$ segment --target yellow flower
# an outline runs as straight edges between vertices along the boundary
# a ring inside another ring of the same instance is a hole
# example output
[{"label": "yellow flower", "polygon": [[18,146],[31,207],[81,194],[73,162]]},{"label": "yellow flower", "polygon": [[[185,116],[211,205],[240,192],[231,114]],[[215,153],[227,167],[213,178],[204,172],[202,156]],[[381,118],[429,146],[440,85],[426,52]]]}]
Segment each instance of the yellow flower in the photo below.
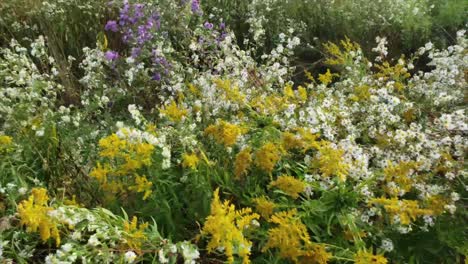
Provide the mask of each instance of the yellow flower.
[{"label": "yellow flower", "polygon": [[333,175],[338,176],[341,181],[345,181],[349,170],[349,165],[343,162],[344,150],[340,149],[335,149],[328,143],[320,145],[319,150],[320,155],[317,160],[319,169],[324,177],[329,177]]},{"label": "yellow flower", "polygon": [[234,168],[234,172],[235,176],[237,179],[241,179],[246,173],[247,175],[247,171],[250,167],[252,162],[251,148],[250,147],[246,147],[237,154],[235,159]]},{"label": "yellow flower", "polygon": [[23,200],[18,206],[18,214],[20,218],[20,224],[26,226],[27,232],[31,232],[30,233],[39,231],[40,236],[43,242],[46,242],[51,237],[55,239],[56,245],[60,245],[60,238],[57,221],[49,215],[49,212],[53,210],[53,208],[46,206],[49,199],[47,194],[47,190],[43,188],[33,188],[32,193],[27,200]]},{"label": "yellow flower", "polygon": [[369,253],[361,250],[357,252],[358,253],[354,256],[355,262],[355,264],[387,264],[388,261],[387,260],[383,255],[374,255],[371,253]]},{"label": "yellow flower", "polygon": [[115,133],[107,137],[100,139],[99,144],[100,149],[101,147],[100,156],[102,157],[106,157],[113,158],[117,156],[121,150],[125,148],[126,144],[126,142],[127,141],[120,139]]},{"label": "yellow flower", "polygon": [[324,246],[319,244],[312,244],[308,249],[305,257],[303,258],[301,263],[314,264],[326,264],[332,256],[333,255],[328,252],[327,252]]},{"label": "yellow flower", "polygon": [[238,86],[232,84],[230,80],[226,80],[216,79],[213,82],[215,83],[217,88],[223,91],[224,91],[225,98],[230,101],[237,103],[241,103],[245,100],[245,95],[241,92]]},{"label": "yellow flower", "polygon": [[285,175],[281,175],[283,176],[278,177],[278,179],[270,183],[270,187],[276,187],[278,188],[288,195],[295,199],[298,198],[300,193],[304,191],[306,184],[302,181],[295,178],[291,176]]},{"label": "yellow flower", "polygon": [[202,235],[210,235],[211,237],[206,248],[210,254],[213,250],[220,248],[224,248],[224,253],[227,257],[228,263],[234,263],[234,254],[238,255],[243,258],[243,263],[245,264],[250,263],[249,257],[252,244],[244,235],[243,232],[247,227],[252,225],[252,221],[260,217],[258,214],[252,213],[251,208],[245,208],[241,210],[235,210],[235,206],[230,204],[228,201],[221,202],[219,196],[219,189],[216,189],[211,205],[211,213],[207,218],[202,231]]},{"label": "yellow flower", "polygon": [[96,178],[100,183],[106,183],[107,181],[107,176],[110,171],[111,171],[108,165],[106,164],[105,163],[104,168],[98,161],[97,166],[98,167],[93,168],[89,175],[92,177]]},{"label": "yellow flower", "polygon": [[184,153],[182,157],[183,161],[182,163],[183,167],[188,168],[190,168],[194,170],[196,169],[199,162],[199,159],[197,155],[193,153],[191,154]]},{"label": "yellow flower", "polygon": [[283,132],[282,137],[282,143],[283,147],[285,150],[296,149],[301,149],[304,147],[304,143],[303,139],[292,133],[288,132]]},{"label": "yellow flower", "polygon": [[332,74],[328,68],[325,74],[319,74],[319,76],[318,78],[321,83],[325,85],[327,85],[331,83],[334,76],[339,76],[336,73]]},{"label": "yellow flower", "polygon": [[284,91],[284,95],[289,98],[294,98],[295,96],[294,92],[292,88],[292,85],[289,83],[285,86]]},{"label": "yellow flower", "polygon": [[211,125],[207,127],[204,131],[206,135],[211,135],[219,144],[223,144],[227,147],[229,147],[235,144],[239,136],[243,134],[245,132],[244,131],[240,126],[223,121],[220,121],[219,124],[215,125]]},{"label": "yellow flower", "polygon": [[153,183],[147,180],[146,176],[142,176],[136,175],[135,181],[135,185],[129,187],[129,190],[134,190],[139,193],[142,192],[144,192],[143,200],[146,200],[152,192],[152,187]]},{"label": "yellow flower", "polygon": [[143,223],[138,226],[138,220],[136,216],[133,216],[132,220],[131,222],[127,221],[124,224],[124,232],[125,244],[129,247],[127,248],[139,252],[142,244],[147,238],[145,234],[145,229],[148,227],[148,223]]},{"label": "yellow flower", "polygon": [[12,138],[8,136],[4,135],[1,135],[0,138],[0,148],[9,146],[12,142]]},{"label": "yellow flower", "polygon": [[278,226],[268,229],[268,241],[262,250],[265,251],[272,248],[279,248],[279,255],[283,258],[288,258],[297,263],[299,258],[307,254],[305,248],[311,245],[310,238],[306,227],[297,215],[297,209],[291,209],[293,210],[275,213],[270,219],[270,221]]},{"label": "yellow flower", "polygon": [[255,161],[256,165],[266,172],[270,174],[273,170],[276,164],[280,159],[281,152],[280,151],[274,143],[269,142],[264,145],[259,149],[257,151],[255,154]]},{"label": "yellow flower", "polygon": [[182,120],[182,118],[186,116],[188,112],[189,111],[182,106],[179,107],[176,103],[175,101],[171,101],[171,103],[163,108],[164,109],[160,109],[160,112],[165,115],[171,120],[177,122]]},{"label": "yellow flower", "polygon": [[383,205],[387,213],[390,214],[390,217],[392,224],[395,220],[395,216],[398,216],[400,223],[404,225],[409,225],[413,221],[417,219],[417,217],[427,215],[432,215],[435,213],[431,210],[427,209],[421,209],[419,206],[418,201],[412,200],[400,200],[396,198],[387,199],[382,197],[383,198],[374,198],[369,201],[370,204]]},{"label": "yellow flower", "polygon": [[412,161],[407,162],[403,161],[395,165],[388,161],[388,166],[384,170],[384,174],[386,182],[392,182],[396,183],[398,188],[390,188],[386,187],[386,190],[389,195],[395,197],[400,193],[400,187],[403,191],[408,192],[412,187],[415,180],[410,177],[411,172],[415,170],[419,167],[419,163]]},{"label": "yellow flower", "polygon": [[302,102],[303,102],[307,101],[308,97],[307,90],[303,86],[299,86],[298,89],[298,96],[301,101]]},{"label": "yellow flower", "polygon": [[255,198],[254,201],[256,205],[256,211],[259,212],[262,217],[268,220],[273,213],[274,209],[275,209],[276,205],[275,203],[270,201],[266,198],[263,196],[259,198]]}]

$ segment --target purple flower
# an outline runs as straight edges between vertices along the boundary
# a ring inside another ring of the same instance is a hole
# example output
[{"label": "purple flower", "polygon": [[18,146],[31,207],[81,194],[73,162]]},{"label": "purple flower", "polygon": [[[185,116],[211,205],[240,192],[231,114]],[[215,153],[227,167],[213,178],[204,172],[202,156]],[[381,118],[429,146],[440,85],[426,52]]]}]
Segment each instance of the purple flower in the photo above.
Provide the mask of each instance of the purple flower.
[{"label": "purple flower", "polygon": [[157,72],[153,74],[155,75],[152,76],[152,80],[159,81],[161,80],[161,74]]},{"label": "purple flower", "polygon": [[117,32],[118,30],[118,26],[117,22],[113,20],[109,20],[105,26],[105,30],[108,31]]},{"label": "purple flower", "polygon": [[205,22],[204,25],[205,28],[210,30],[213,29],[213,24],[208,22]]},{"label": "purple flower", "polygon": [[220,29],[224,30],[225,28],[225,24],[226,23],[222,22],[220,24]]},{"label": "purple flower", "polygon": [[113,51],[109,50],[111,51],[107,51],[105,54],[105,58],[110,61],[113,61],[118,59],[119,57],[119,56],[118,52]]},{"label": "purple flower", "polygon": [[191,7],[191,11],[196,14],[201,14],[200,5],[200,1],[198,0],[192,0]]},{"label": "purple flower", "polygon": [[141,51],[141,48],[139,47],[136,47],[132,48],[131,52],[131,56],[132,58],[136,58],[140,55]]}]

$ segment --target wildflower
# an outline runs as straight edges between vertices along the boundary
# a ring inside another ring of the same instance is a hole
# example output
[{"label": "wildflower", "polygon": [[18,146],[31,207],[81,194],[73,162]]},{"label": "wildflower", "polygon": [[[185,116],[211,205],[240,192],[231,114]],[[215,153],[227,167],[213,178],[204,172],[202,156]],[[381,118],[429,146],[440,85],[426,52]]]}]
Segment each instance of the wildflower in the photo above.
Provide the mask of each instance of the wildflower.
[{"label": "wildflower", "polygon": [[112,51],[107,51],[105,54],[105,58],[110,61],[114,61],[118,59],[119,57],[119,56],[118,52]]},{"label": "wildflower", "polygon": [[206,131],[204,131],[206,135],[211,135],[218,143],[223,144],[227,147],[229,147],[235,144],[239,136],[244,133],[243,129],[240,126],[223,121],[221,121],[216,125],[211,125],[204,130]]},{"label": "wildflower", "polygon": [[129,187],[129,190],[134,190],[139,193],[144,192],[143,199],[144,200],[146,200],[152,192],[152,187],[153,183],[147,180],[146,176],[142,176],[136,175],[135,181],[135,185]]},{"label": "wildflower", "polygon": [[165,115],[171,120],[177,122],[182,120],[182,118],[186,116],[188,112],[188,110],[182,107],[179,107],[174,100],[171,103],[164,108],[162,109],[160,109],[161,114]]},{"label": "wildflower", "polygon": [[4,135],[1,135],[0,138],[0,147],[2,147],[10,145],[12,142],[12,138],[8,136]]},{"label": "wildflower", "polygon": [[332,175],[338,176],[341,181],[345,181],[349,169],[349,165],[343,162],[344,151],[340,149],[335,149],[329,144],[324,144],[319,147],[319,156],[317,159],[319,169],[324,177],[328,177]]},{"label": "wildflower", "polygon": [[360,250],[354,255],[355,264],[387,264],[388,261],[387,260],[383,255],[374,255],[371,253],[370,253]]},{"label": "wildflower", "polygon": [[118,30],[118,26],[117,22],[113,20],[109,20],[106,24],[105,26],[105,30],[108,31],[117,32]]},{"label": "wildflower", "polygon": [[104,168],[98,161],[97,166],[98,167],[93,168],[89,175],[92,177],[96,178],[100,183],[106,183],[107,181],[107,176],[110,171],[111,173],[111,171],[108,166],[105,165]]},{"label": "wildflower", "polygon": [[208,22],[205,22],[204,25],[205,28],[209,30],[213,29],[213,24]]},{"label": "wildflower", "polygon": [[275,209],[276,205],[275,203],[270,201],[266,198],[263,196],[259,198],[255,198],[254,201],[256,205],[256,211],[259,212],[262,217],[268,220],[273,213],[274,209]]},{"label": "wildflower", "polygon": [[127,144],[125,140],[122,140],[115,134],[110,135],[110,136],[100,139],[99,144],[100,149],[101,147],[100,156],[105,157],[113,158],[117,156],[121,150],[125,148],[126,144]]},{"label": "wildflower", "polygon": [[327,264],[329,260],[332,256],[332,254],[326,251],[325,247],[323,245],[313,243],[315,244],[313,244],[307,248],[307,251],[302,259],[301,263],[320,264]]},{"label": "wildflower", "polygon": [[182,166],[186,168],[190,168],[193,170],[195,170],[196,169],[199,162],[199,159],[197,155],[193,153],[191,154],[184,153],[182,156],[183,161]]},{"label": "wildflower", "polygon": [[4,151],[8,152],[11,148],[12,142],[12,138],[8,136],[4,135],[0,135],[0,152],[3,151]]},{"label": "wildflower", "polygon": [[321,83],[325,85],[327,85],[331,83],[334,76],[337,76],[337,74],[332,74],[328,68],[325,74],[319,74],[319,76],[318,78]]},{"label": "wildflower", "polygon": [[296,149],[302,149],[304,141],[299,137],[289,132],[284,132],[282,135],[282,143],[283,147],[285,150]]},{"label": "wildflower", "polygon": [[270,142],[265,144],[259,149],[257,151],[255,154],[255,161],[256,165],[266,172],[270,174],[273,170],[276,164],[280,159],[281,152],[280,151],[275,144],[274,144]]},{"label": "wildflower", "polygon": [[234,166],[234,173],[236,178],[239,179],[244,175],[247,174],[247,171],[250,167],[252,162],[251,147],[247,147],[243,149],[236,155]]},{"label": "wildflower", "polygon": [[124,256],[126,264],[127,263],[132,263],[136,260],[137,256],[135,253],[136,252],[131,251],[127,251]]},{"label": "wildflower", "polygon": [[211,205],[211,214],[207,218],[202,231],[202,235],[210,234],[211,238],[207,245],[207,249],[209,253],[218,248],[223,248],[226,256],[228,257],[228,263],[234,263],[234,254],[236,254],[243,258],[243,263],[249,263],[250,248],[253,244],[244,236],[243,231],[254,219],[259,219],[260,216],[252,212],[251,208],[246,208],[239,210],[235,210],[235,206],[230,204],[228,200],[221,203],[219,196],[219,189],[216,189]]},{"label": "wildflower", "polygon": [[429,215],[433,215],[435,213],[431,210],[427,209],[421,209],[417,201],[413,200],[400,200],[396,198],[387,199],[382,197],[383,198],[375,198],[370,200],[369,204],[383,205],[387,213],[389,213],[391,217],[391,221],[394,222],[397,218],[401,224],[405,225],[409,225],[413,221],[419,216]]},{"label": "wildflower", "polygon": [[297,216],[297,212],[296,208],[291,210],[276,213],[268,220],[278,226],[268,229],[268,240],[262,251],[266,251],[272,248],[279,248],[279,255],[283,258],[288,258],[297,263],[299,257],[306,255],[305,247],[311,244],[309,235],[306,227]]},{"label": "wildflower", "polygon": [[306,184],[302,181],[295,178],[291,176],[285,175],[283,175],[278,177],[278,179],[270,183],[270,187],[276,187],[278,188],[285,193],[295,199],[299,197],[299,194],[305,190]]},{"label": "wildflower", "polygon": [[55,239],[56,245],[60,245],[60,238],[57,221],[48,214],[54,210],[46,205],[49,199],[47,194],[47,190],[43,188],[33,188],[32,193],[27,200],[23,200],[18,206],[18,212],[20,219],[21,225],[25,225],[27,228],[27,232],[37,232],[39,229],[40,236],[43,242],[47,241],[51,237]]},{"label": "wildflower", "polygon": [[191,9],[192,13],[200,15],[201,14],[200,1],[198,0],[192,0],[191,7]]},{"label": "wildflower", "polygon": [[133,216],[133,217],[131,222],[127,221],[124,223],[124,227],[125,235],[124,233],[125,242],[128,246],[131,249],[139,251],[141,248],[142,243],[143,243],[147,238],[144,232],[147,227],[148,227],[148,223],[143,223],[138,226],[138,220],[136,216]]}]

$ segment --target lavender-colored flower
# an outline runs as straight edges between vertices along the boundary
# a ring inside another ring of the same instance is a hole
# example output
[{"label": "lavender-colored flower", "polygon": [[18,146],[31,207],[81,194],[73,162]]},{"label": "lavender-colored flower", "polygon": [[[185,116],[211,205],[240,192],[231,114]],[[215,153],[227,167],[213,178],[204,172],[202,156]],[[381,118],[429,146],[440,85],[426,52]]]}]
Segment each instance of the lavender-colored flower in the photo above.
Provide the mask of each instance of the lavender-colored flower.
[{"label": "lavender-colored flower", "polygon": [[140,55],[141,51],[141,48],[139,47],[134,47],[133,49],[132,47],[131,53],[131,57],[135,59],[136,58]]},{"label": "lavender-colored flower", "polygon": [[105,58],[110,61],[113,61],[118,59],[119,57],[119,56],[118,52],[112,51],[107,51],[105,54]]},{"label": "lavender-colored flower", "polygon": [[205,28],[210,30],[213,29],[213,24],[208,22],[205,22],[204,25]]},{"label": "lavender-colored flower", "polygon": [[200,3],[200,1],[198,0],[192,0],[191,7],[191,11],[196,14],[201,14]]},{"label": "lavender-colored flower", "polygon": [[226,23],[222,22],[220,24],[220,29],[223,30],[225,29],[225,24]]},{"label": "lavender-colored flower", "polygon": [[109,20],[106,24],[105,26],[105,30],[108,31],[117,32],[118,30],[118,26],[117,22],[113,20]]},{"label": "lavender-colored flower", "polygon": [[159,81],[161,80],[161,74],[157,72],[153,74],[152,79],[152,80]]}]

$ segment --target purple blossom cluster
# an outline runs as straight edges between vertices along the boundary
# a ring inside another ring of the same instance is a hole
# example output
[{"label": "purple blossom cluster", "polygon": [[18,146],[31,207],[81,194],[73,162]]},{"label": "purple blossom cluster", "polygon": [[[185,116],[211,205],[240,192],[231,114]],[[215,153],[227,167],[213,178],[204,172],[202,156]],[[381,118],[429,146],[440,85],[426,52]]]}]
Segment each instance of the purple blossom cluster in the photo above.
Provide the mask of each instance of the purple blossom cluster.
[{"label": "purple blossom cluster", "polygon": [[[146,5],[139,3],[135,4],[131,4],[126,0],[120,10],[118,21],[110,20],[106,23],[105,28],[106,31],[115,32],[121,32],[123,42],[132,46],[132,57],[135,58],[139,56],[144,45],[154,37],[154,31],[160,30],[160,17],[159,12],[153,11],[148,15],[146,15]],[[105,56],[109,58],[113,56]]]}]

